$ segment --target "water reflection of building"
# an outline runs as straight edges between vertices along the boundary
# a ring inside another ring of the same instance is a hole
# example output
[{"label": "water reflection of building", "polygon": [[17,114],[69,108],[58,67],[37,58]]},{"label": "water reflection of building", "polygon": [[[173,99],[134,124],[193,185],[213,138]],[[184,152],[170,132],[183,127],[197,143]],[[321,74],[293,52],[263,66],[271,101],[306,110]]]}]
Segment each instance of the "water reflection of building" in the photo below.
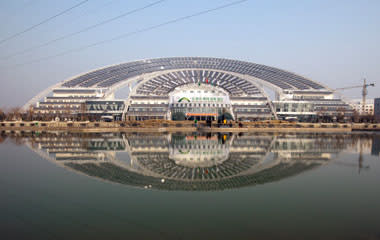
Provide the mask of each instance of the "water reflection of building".
[{"label": "water reflection of building", "polygon": [[104,180],[139,187],[172,190],[220,190],[267,183],[280,180],[327,163],[335,154],[352,145],[351,139],[344,134],[284,134],[276,135],[263,133],[248,135],[222,134],[169,134],[163,135],[127,134],[114,133],[102,134],[47,133],[28,137],[26,141],[35,151],[62,166],[78,172]]},{"label": "water reflection of building", "polygon": [[[242,174],[255,166],[265,155],[264,151],[258,153],[256,147],[252,147],[252,153],[244,149],[238,151],[234,147],[234,136],[225,137],[226,135],[220,136],[216,135],[208,136],[201,136],[193,135],[189,136],[183,135],[170,135],[170,141],[164,151],[157,152],[155,148],[149,146],[151,140],[143,136],[133,136],[127,137],[130,141],[131,156],[134,161],[133,162],[150,175],[166,179],[171,179],[181,181],[201,182],[205,180],[214,181]],[[138,151],[140,143],[145,147],[144,151]],[[139,145],[135,146],[136,138],[138,138]],[[148,141],[141,141],[141,137]],[[227,141],[223,142],[224,136]]]},{"label": "water reflection of building", "polygon": [[379,156],[380,154],[380,135],[374,135],[372,144],[371,155]]},{"label": "water reflection of building", "polygon": [[373,142],[376,135],[372,134],[366,134],[364,133],[359,136],[355,135],[352,135],[352,141],[351,139],[352,145],[351,151],[354,152],[360,152],[363,154],[370,154],[373,146]]},{"label": "water reflection of building", "polygon": [[96,134],[92,135],[78,134],[63,134],[47,133],[49,134],[39,135],[29,140],[36,147],[46,152],[49,156],[54,158],[57,161],[61,161],[65,163],[72,162],[78,162],[82,163],[87,162],[97,162],[102,161],[104,162],[113,159],[116,151],[125,151],[125,145],[122,138],[119,137],[112,134],[107,135],[105,134],[100,135]]}]

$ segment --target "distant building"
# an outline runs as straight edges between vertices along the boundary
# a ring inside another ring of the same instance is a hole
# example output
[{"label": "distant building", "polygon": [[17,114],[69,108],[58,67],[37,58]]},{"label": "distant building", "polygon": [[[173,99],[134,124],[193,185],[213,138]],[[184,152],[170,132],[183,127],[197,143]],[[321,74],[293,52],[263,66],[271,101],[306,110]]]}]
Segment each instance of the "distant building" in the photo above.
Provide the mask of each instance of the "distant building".
[{"label": "distant building", "polygon": [[350,101],[350,106],[358,113],[361,115],[374,115],[374,100],[372,99],[367,99],[364,110],[364,113],[363,111],[363,107],[362,100],[357,99]]},{"label": "distant building", "polygon": [[376,122],[380,122],[380,98],[376,98],[375,100],[374,98],[374,113],[375,119],[378,121]]}]

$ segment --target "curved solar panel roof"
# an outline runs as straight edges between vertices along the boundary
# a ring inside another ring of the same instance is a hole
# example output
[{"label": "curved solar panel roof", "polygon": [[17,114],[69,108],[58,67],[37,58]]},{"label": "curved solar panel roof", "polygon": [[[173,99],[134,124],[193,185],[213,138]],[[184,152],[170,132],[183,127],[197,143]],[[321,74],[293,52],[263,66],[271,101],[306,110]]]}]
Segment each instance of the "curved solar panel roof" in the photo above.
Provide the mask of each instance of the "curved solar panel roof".
[{"label": "curved solar panel roof", "polygon": [[246,80],[233,75],[216,71],[208,70],[181,70],[160,75],[153,78],[141,85],[137,89],[137,94],[148,95],[167,95],[176,88],[182,85],[201,82],[206,83],[223,88],[232,96],[238,96],[243,94],[250,95],[261,95],[260,90],[254,85],[250,82]]},{"label": "curved solar panel roof", "polygon": [[251,76],[260,79],[280,88],[285,89],[308,90],[313,90],[326,89],[320,84],[298,75],[276,68],[258,64],[242,61],[218,58],[200,57],[173,57],[171,58],[162,58],[130,62],[103,68],[76,77],[63,83],[61,87],[97,87],[101,88],[110,87],[127,79],[138,76],[145,73],[150,73],[167,70],[196,69],[215,70],[226,71]]}]

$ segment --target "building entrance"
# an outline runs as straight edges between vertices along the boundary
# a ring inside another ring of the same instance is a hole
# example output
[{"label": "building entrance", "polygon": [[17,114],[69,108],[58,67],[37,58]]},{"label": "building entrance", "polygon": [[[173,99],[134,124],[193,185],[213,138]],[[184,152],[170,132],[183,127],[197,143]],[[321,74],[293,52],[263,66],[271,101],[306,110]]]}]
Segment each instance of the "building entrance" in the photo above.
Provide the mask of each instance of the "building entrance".
[{"label": "building entrance", "polygon": [[178,119],[181,115],[182,119],[204,121],[216,121],[220,115],[227,111],[228,112],[231,107],[229,96],[227,92],[223,89],[219,87],[208,84],[199,85],[194,83],[192,83],[177,88],[169,94],[170,108],[173,117]]},{"label": "building entrance", "polygon": [[195,114],[192,114],[187,116],[187,120],[191,120],[206,121],[216,121],[217,117],[218,116],[213,114],[208,115],[198,114],[199,115]]}]

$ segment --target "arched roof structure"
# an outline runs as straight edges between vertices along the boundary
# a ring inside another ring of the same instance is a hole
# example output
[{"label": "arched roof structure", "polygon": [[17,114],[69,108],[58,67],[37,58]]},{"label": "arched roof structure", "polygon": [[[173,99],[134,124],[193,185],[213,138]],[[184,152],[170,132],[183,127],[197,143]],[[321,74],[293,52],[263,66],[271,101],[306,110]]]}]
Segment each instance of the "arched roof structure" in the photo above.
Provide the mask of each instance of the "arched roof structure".
[{"label": "arched roof structure", "polygon": [[276,92],[280,92],[284,90],[332,91],[321,84],[296,74],[276,68],[249,62],[221,58],[201,57],[171,57],[164,58],[148,59],[113,65],[98,69],[79,75],[56,84],[46,89],[34,97],[22,107],[26,109],[30,106],[35,104],[41,99],[51,93],[53,89],[61,88],[76,89],[80,88],[103,89],[107,95],[111,94],[120,88],[128,84],[135,88],[133,92],[140,95],[150,94],[151,95],[165,95],[176,87],[186,83],[197,82],[205,82],[210,81],[211,84],[218,85],[226,90],[233,96],[239,96],[266,95],[261,86],[265,86],[272,89]]},{"label": "arched roof structure", "polygon": [[170,58],[161,58],[137,61],[120,64],[107,67],[96,70],[77,76],[62,83],[60,87],[109,88],[126,80],[140,75],[169,70],[190,69],[199,69],[218,70],[250,76],[259,79],[263,82],[281,89],[308,90],[313,90],[326,89],[321,84],[301,76],[276,68],[258,64],[236,60],[225,59],[221,58],[199,57],[172,57]]}]

